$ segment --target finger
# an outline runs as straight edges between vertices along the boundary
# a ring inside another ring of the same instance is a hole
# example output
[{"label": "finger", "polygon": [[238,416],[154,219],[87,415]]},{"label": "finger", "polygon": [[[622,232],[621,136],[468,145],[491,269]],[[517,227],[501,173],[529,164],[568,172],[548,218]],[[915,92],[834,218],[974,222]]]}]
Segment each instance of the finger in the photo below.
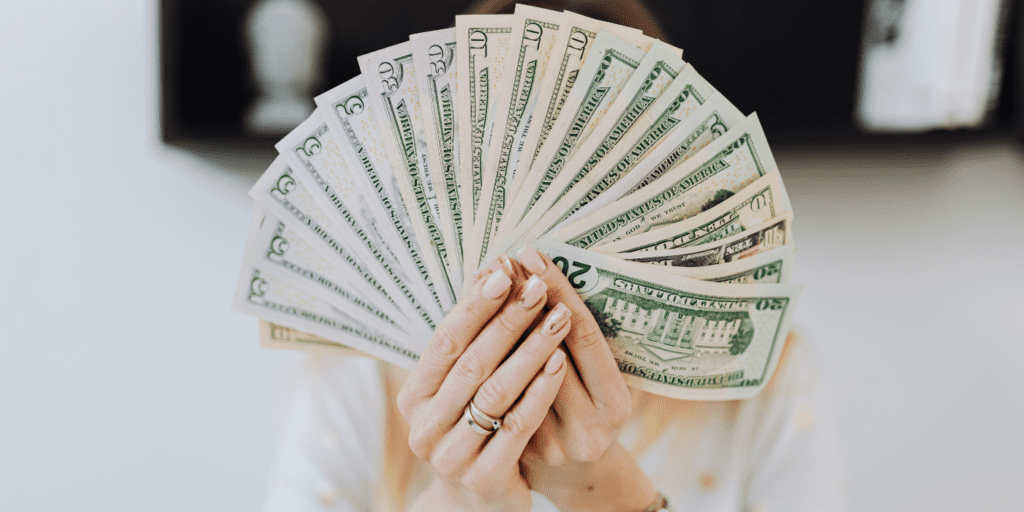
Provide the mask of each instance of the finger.
[{"label": "finger", "polygon": [[448,428],[455,423],[462,414],[465,407],[483,383],[501,363],[542,310],[546,295],[547,286],[540,278],[532,277],[513,291],[517,300],[511,300],[492,318],[460,356],[444,379],[436,394],[431,398],[429,407],[424,412],[431,424]]},{"label": "finger", "polygon": [[529,335],[480,387],[473,398],[474,404],[483,412],[492,417],[501,417],[512,405],[552,354],[568,332],[571,324],[571,311],[563,304],[559,303],[555,308],[548,312],[541,325],[531,331]]},{"label": "finger", "polygon": [[[551,466],[562,466],[566,461],[566,456],[559,439],[560,421],[556,412],[549,408],[542,422],[528,442],[523,454],[523,460],[532,463],[540,463]],[[567,375],[570,369],[566,369]],[[564,388],[565,380],[562,385]],[[558,398],[554,399],[557,403]]]},{"label": "finger", "polygon": [[510,275],[502,271],[496,272],[488,270],[476,276],[477,281],[454,309],[444,319],[425,348],[418,362],[412,371],[399,397],[399,407],[407,417],[415,412],[409,409],[435,394],[459,357],[463,354],[466,348],[500,308],[509,294],[512,283]]},{"label": "finger", "polygon": [[[567,307],[559,303],[545,318],[542,324],[530,333],[526,340],[493,373],[480,387],[472,400],[481,411],[494,418],[502,418],[527,387],[544,365],[554,356],[555,361],[551,364],[559,366],[564,364],[565,353],[557,348],[570,326],[570,313]],[[460,472],[462,464],[474,457],[486,440],[485,436],[475,430],[470,422],[472,417],[467,415],[463,405],[463,414],[448,434],[443,436],[432,459],[432,467]],[[482,427],[486,429],[491,427],[483,422]]]},{"label": "finger", "polygon": [[502,253],[489,259],[488,262],[489,269],[494,272],[503,271],[511,277],[516,283],[527,280],[530,276],[529,272],[525,271],[521,264],[510,258],[506,254]]},{"label": "finger", "polygon": [[470,471],[484,472],[492,470],[500,470],[508,464],[517,464],[528,442],[544,419],[564,378],[566,365],[564,352],[557,348],[543,368],[534,378],[520,399],[505,415],[503,424],[484,447]]},{"label": "finger", "polygon": [[524,246],[516,253],[516,259],[529,271],[543,279],[548,286],[548,303],[562,302],[571,310],[574,318],[573,326],[565,340],[565,344],[591,399],[600,407],[613,408],[629,402],[628,390],[618,368],[609,346],[591,312],[561,271],[547,256],[539,253],[532,246]]},{"label": "finger", "polygon": [[571,358],[567,363],[567,373],[562,385],[555,399],[552,407],[565,424],[569,424],[582,418],[592,417],[595,413],[595,406],[580,376],[576,363]]},{"label": "finger", "polygon": [[585,461],[595,461],[607,448],[612,435],[631,412],[631,407],[605,410],[599,409],[592,400],[579,375],[576,365],[570,359],[567,363],[566,375],[552,405],[552,410],[560,421],[555,435],[562,460]]},{"label": "finger", "polygon": [[[476,459],[489,436],[474,429],[469,421],[469,417],[464,412],[457,422],[441,435],[429,455],[429,463],[436,473],[449,478],[464,474]],[[489,424],[482,427],[489,429]]]}]

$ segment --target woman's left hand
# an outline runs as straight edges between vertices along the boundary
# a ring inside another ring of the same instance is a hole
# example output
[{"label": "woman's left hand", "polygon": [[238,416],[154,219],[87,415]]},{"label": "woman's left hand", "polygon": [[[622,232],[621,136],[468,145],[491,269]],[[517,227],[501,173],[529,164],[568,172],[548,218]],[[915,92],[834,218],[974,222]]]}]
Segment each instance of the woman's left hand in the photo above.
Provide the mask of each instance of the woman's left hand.
[{"label": "woman's left hand", "polygon": [[617,442],[619,431],[632,414],[632,399],[605,338],[590,311],[562,272],[549,258],[527,245],[516,254],[516,259],[531,273],[538,276],[548,285],[548,304],[563,303],[569,308],[575,320],[564,342],[572,361],[552,407],[531,440],[523,457],[525,476],[532,489],[544,494],[563,510],[642,510],[657,499],[657,493],[632,456]]}]

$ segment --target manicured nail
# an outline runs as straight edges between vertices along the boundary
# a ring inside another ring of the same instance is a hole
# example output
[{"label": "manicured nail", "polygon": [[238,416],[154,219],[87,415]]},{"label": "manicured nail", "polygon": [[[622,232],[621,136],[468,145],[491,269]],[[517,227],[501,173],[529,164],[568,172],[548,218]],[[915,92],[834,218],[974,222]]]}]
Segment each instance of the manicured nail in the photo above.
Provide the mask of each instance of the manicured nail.
[{"label": "manicured nail", "polygon": [[546,297],[547,286],[545,282],[535,275],[529,278],[525,284],[517,306],[524,310],[528,310],[532,309]]},{"label": "manicured nail", "polygon": [[546,263],[537,251],[531,245],[526,245],[517,251],[516,258],[523,266],[533,274],[539,275],[544,273],[546,269]]},{"label": "manicured nail", "polygon": [[562,330],[568,323],[571,316],[571,312],[568,307],[563,304],[565,303],[559,303],[548,315],[544,322],[542,330],[543,334],[551,336]]},{"label": "manicured nail", "polygon": [[556,348],[554,353],[549,358],[544,369],[547,374],[553,375],[558,373],[561,369],[563,367],[566,356],[564,352],[560,348]]},{"label": "manicured nail", "polygon": [[471,274],[470,280],[470,284],[474,284],[482,278],[492,273],[494,271],[488,267],[484,267]]},{"label": "manicured nail", "polygon": [[494,272],[485,281],[481,289],[481,295],[488,299],[498,299],[511,287],[511,278],[503,272]]},{"label": "manicured nail", "polygon": [[482,264],[484,268],[489,268],[493,271],[499,269],[501,265],[497,261],[497,256],[492,256],[486,259],[485,259],[483,264]]},{"label": "manicured nail", "polygon": [[510,277],[516,276],[516,272],[510,260],[506,254],[502,253],[489,259],[489,265],[492,270],[496,272],[501,271],[505,273]]}]

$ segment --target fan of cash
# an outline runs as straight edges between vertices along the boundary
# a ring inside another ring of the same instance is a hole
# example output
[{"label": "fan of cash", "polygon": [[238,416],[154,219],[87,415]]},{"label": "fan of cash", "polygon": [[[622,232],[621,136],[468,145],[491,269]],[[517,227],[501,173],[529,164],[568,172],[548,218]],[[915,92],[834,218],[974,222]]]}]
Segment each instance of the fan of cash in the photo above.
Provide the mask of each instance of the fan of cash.
[{"label": "fan of cash", "polygon": [[359,57],[360,75],[315,98],[317,111],[276,145],[279,156],[249,192],[256,204],[234,305],[236,310],[262,318],[273,344],[353,349],[409,369],[414,364],[437,326],[458,301],[470,275],[492,256],[530,244],[552,258],[591,309],[629,385],[679,399],[735,399],[753,396],[765,385],[777,364],[801,287],[788,284],[793,262],[792,212],[785,188],[756,114],[744,116],[682,57],[682,51],[628,28],[574,14],[518,5],[513,15],[457,15],[454,28],[411,35],[409,41]]}]

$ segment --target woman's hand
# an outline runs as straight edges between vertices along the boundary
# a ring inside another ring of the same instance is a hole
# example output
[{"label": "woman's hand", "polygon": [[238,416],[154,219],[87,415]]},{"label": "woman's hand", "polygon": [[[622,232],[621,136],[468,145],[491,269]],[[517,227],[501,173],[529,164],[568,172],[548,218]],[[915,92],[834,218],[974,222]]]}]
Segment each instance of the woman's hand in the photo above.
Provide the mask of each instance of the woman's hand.
[{"label": "woman's hand", "polygon": [[523,267],[547,283],[548,303],[562,303],[572,312],[574,324],[564,340],[571,358],[564,381],[549,411],[524,453],[525,475],[532,489],[544,494],[563,510],[642,510],[656,499],[657,493],[632,456],[617,441],[619,431],[632,414],[632,399],[605,338],[592,314],[560,269],[549,258],[526,245],[515,256]]},{"label": "woman's hand", "polygon": [[[528,486],[520,471],[519,461],[524,449],[549,410],[566,373],[565,354],[557,347],[569,330],[570,309],[560,304],[551,310],[540,325],[510,354],[544,308],[547,286],[541,278],[532,277],[524,282],[512,283],[516,270],[506,256],[497,269],[474,276],[476,281],[454,310],[442,322],[398,395],[398,408],[410,425],[410,446],[414,454],[431,465],[438,478],[417,505],[428,510],[494,510],[527,511],[532,505]],[[503,418],[503,425],[492,435],[478,434],[462,416],[471,399],[483,413],[495,418]]]}]

